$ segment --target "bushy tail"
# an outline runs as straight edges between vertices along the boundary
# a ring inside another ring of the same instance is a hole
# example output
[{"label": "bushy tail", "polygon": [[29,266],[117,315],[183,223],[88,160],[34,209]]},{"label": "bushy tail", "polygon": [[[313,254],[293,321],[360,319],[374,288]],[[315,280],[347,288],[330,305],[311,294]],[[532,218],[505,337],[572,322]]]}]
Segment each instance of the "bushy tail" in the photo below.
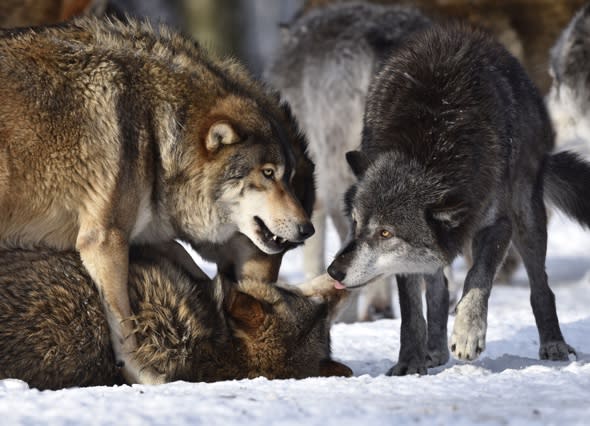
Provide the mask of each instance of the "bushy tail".
[{"label": "bushy tail", "polygon": [[590,227],[590,163],[583,160],[575,153],[564,151],[549,156],[546,164],[544,176],[544,194],[545,198],[569,216],[577,221],[585,227]]}]

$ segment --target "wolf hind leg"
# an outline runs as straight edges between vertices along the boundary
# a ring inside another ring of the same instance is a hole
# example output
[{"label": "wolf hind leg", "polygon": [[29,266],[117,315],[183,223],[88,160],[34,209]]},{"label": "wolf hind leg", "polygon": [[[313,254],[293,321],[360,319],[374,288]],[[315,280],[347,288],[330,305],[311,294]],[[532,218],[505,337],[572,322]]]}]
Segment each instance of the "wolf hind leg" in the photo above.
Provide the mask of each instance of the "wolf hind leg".
[{"label": "wolf hind leg", "polygon": [[534,315],[540,339],[539,359],[558,360],[568,360],[570,352],[575,354],[575,350],[565,342],[560,329],[556,308],[554,295],[548,284],[545,267],[547,240],[547,221],[545,208],[539,189],[533,196],[530,208],[520,212],[514,237],[515,244],[522,258],[528,276],[531,291],[530,296],[530,301]]},{"label": "wolf hind leg", "polygon": [[449,299],[448,280],[441,269],[436,274],[424,276],[426,287],[427,317],[427,326],[428,334],[427,343],[426,366],[430,368],[446,364],[449,359],[449,351],[447,341],[447,327],[449,307]]},{"label": "wolf hind leg", "polygon": [[487,315],[488,301],[494,277],[503,260],[511,240],[512,224],[508,218],[503,217],[498,219],[491,225],[484,228],[477,233],[473,240],[473,266],[469,271],[465,280],[463,295],[457,306],[456,316],[450,343],[452,352],[455,357],[462,360],[475,360],[485,348],[485,339],[487,328]]},{"label": "wolf hind leg", "polygon": [[426,324],[423,314],[422,299],[422,275],[399,275],[397,278],[401,315],[402,319],[400,338],[400,347],[398,363],[391,368],[386,374],[396,376],[401,376],[409,374],[419,374],[423,375],[427,373],[426,358],[427,335]]}]

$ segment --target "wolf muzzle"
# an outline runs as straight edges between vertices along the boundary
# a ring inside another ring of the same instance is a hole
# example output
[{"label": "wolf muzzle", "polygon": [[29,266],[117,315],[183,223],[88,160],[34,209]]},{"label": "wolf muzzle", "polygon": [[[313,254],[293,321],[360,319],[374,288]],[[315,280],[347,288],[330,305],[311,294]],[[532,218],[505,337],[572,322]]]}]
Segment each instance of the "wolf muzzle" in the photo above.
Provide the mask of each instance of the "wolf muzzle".
[{"label": "wolf muzzle", "polygon": [[328,268],[327,272],[335,281],[341,282],[345,280],[347,272],[354,254],[356,248],[356,244],[353,240],[352,242],[345,246],[336,256]]}]

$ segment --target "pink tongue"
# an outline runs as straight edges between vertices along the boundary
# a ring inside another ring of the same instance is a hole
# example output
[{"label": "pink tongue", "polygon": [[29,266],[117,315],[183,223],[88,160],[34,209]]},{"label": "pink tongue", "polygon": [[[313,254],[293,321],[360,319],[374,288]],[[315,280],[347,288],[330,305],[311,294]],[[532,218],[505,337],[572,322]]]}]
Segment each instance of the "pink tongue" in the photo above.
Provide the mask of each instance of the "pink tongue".
[{"label": "pink tongue", "polygon": [[346,288],[343,284],[338,281],[335,281],[334,286],[336,289],[343,290],[341,289],[346,289]]}]

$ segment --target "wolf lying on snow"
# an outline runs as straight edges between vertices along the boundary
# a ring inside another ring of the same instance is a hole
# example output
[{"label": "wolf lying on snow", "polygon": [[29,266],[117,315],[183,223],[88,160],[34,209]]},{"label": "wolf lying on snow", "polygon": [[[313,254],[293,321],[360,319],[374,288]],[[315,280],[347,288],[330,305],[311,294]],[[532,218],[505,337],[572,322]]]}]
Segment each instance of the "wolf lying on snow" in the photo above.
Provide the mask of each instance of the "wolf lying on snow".
[{"label": "wolf lying on snow", "polygon": [[292,192],[292,182],[300,156],[294,156],[294,148],[306,144],[287,106],[252,79],[235,61],[213,58],[192,42],[162,28],[154,29],[146,24],[110,22],[87,18],[62,26],[0,32],[0,128],[0,243],[4,248],[46,246],[61,250],[76,249],[102,297],[117,360],[128,382],[159,383],[165,378],[131,356],[136,347],[132,321],[123,321],[131,315],[127,290],[128,247],[131,242],[166,242],[178,237],[193,244],[226,242],[240,231],[266,254],[280,253],[291,244],[302,241],[314,232],[306,213]]},{"label": "wolf lying on snow", "polygon": [[[437,26],[414,37],[388,59],[370,87],[365,115],[361,151],[351,152],[346,156],[358,179],[347,194],[348,213],[353,227],[353,234],[328,269],[331,276],[349,288],[362,286],[381,275],[398,274],[402,312],[400,363],[389,372],[400,374],[426,371],[427,346],[432,338],[426,333],[417,283],[421,274],[435,274],[429,280],[441,284],[440,269],[461,253],[472,252],[473,263],[466,277],[450,341],[451,350],[458,359],[474,360],[485,348],[488,300],[494,277],[512,240],[522,257],[530,280],[532,307],[540,337],[540,355],[542,359],[563,360],[574,350],[565,343],[559,326],[553,293],[548,286],[545,265],[547,232],[545,198],[584,225],[590,225],[590,166],[568,152],[552,154],[554,135],[543,99],[518,62],[499,44],[486,34],[460,26]],[[447,324],[439,309],[440,317],[428,319]],[[442,347],[442,336],[433,336]]]},{"label": "wolf lying on snow", "polygon": [[[165,259],[159,250],[149,247],[132,247],[129,274],[129,289],[134,325],[133,332],[138,342],[136,357],[145,365],[165,376],[165,380],[211,381],[265,376],[269,378],[299,378],[322,375],[350,375],[350,369],[330,359],[329,336],[330,322],[348,295],[334,289],[334,281],[325,274],[298,287],[282,287],[256,280],[246,280],[237,284],[229,283],[219,276],[212,281],[204,275],[197,276],[180,266],[173,258]],[[123,382],[115,366],[106,319],[102,309],[99,294],[75,252],[13,250],[0,252],[0,378],[20,378],[33,387],[53,389],[72,386],[110,385]]]}]

